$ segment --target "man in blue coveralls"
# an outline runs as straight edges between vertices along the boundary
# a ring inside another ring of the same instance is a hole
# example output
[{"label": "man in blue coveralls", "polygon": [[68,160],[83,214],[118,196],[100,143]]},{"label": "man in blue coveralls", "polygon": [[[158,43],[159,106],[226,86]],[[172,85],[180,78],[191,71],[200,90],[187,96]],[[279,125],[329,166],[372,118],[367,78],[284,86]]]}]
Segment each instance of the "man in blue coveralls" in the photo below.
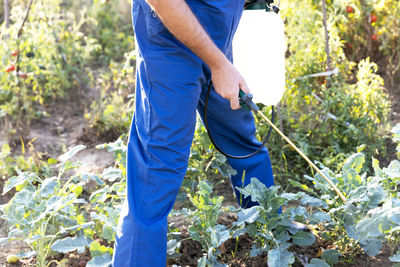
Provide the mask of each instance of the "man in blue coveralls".
[{"label": "man in blue coveralls", "polygon": [[[244,0],[132,0],[132,16],[137,48],[136,98],[135,113],[132,122],[127,150],[127,197],[123,205],[118,226],[113,261],[113,266],[166,267],[167,217],[173,205],[186,171],[190,149],[195,127],[197,109],[202,119],[204,114],[204,103],[207,89],[211,81],[214,87],[209,98],[208,115],[209,127],[215,140],[224,151],[231,154],[249,154],[261,145],[255,138],[255,127],[252,113],[240,108],[238,97],[239,88],[249,94],[245,80],[232,64],[232,39],[239,22],[243,10]],[[231,177],[232,188],[246,186],[252,177],[256,177],[268,186],[273,185],[273,176],[268,150],[265,148],[256,155],[247,159],[228,159],[232,167],[237,170],[237,175]],[[248,207],[257,204],[245,200],[241,206]],[[246,173],[245,181],[242,185],[242,174],[245,169]]]}]

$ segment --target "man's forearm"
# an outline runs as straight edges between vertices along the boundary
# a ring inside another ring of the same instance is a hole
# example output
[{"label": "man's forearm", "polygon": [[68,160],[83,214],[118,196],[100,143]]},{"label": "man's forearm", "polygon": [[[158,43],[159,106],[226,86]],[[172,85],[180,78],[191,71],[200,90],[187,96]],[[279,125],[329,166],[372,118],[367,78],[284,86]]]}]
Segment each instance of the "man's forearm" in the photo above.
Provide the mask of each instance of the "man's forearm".
[{"label": "man's forearm", "polygon": [[189,7],[184,0],[146,0],[159,16],[161,20],[174,36],[185,45],[207,64],[211,71],[211,78],[215,91],[223,97],[230,100],[231,109],[236,109],[240,108],[239,99],[239,88],[246,93],[250,93],[248,87],[243,77],[210,38]]},{"label": "man's forearm", "polygon": [[210,68],[210,69],[217,68],[227,60],[225,56],[214,43],[205,31],[189,7],[184,0],[147,0],[148,4],[153,8],[163,23],[175,37],[179,40],[204,61]]}]

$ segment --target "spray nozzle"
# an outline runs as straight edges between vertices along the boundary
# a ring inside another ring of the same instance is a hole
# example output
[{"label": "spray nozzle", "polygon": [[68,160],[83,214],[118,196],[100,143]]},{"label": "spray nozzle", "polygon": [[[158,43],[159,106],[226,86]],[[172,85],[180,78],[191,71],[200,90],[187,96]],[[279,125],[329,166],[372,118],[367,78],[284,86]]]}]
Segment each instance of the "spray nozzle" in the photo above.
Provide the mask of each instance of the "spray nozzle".
[{"label": "spray nozzle", "polygon": [[277,14],[279,13],[280,9],[278,6],[274,5],[272,5],[272,11]]},{"label": "spray nozzle", "polygon": [[247,94],[245,93],[241,90],[239,90],[239,101],[241,106],[247,110],[252,110],[257,112],[259,110],[256,104],[252,101],[253,97],[253,95],[251,94]]}]

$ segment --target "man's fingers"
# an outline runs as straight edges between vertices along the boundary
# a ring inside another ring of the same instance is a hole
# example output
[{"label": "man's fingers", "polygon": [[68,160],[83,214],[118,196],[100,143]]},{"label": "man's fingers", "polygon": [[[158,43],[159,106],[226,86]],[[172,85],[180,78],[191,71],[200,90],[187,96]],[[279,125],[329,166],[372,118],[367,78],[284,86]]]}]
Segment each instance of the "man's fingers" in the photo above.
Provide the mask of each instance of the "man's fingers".
[{"label": "man's fingers", "polygon": [[235,98],[230,99],[230,105],[232,110],[236,110],[240,108],[241,108],[239,101],[239,98],[237,97],[233,97]]},{"label": "man's fingers", "polygon": [[244,80],[240,82],[239,85],[240,88],[244,93],[249,94],[250,92],[249,88],[248,88],[247,84]]}]

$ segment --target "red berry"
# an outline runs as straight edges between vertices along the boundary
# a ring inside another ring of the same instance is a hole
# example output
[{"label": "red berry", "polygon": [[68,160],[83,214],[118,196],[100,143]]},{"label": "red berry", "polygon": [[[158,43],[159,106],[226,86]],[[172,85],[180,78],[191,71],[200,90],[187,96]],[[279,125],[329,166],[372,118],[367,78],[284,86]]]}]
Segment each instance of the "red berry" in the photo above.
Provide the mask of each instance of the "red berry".
[{"label": "red berry", "polygon": [[14,50],[11,54],[13,56],[17,56],[18,54],[18,50]]},{"label": "red berry", "polygon": [[6,72],[10,72],[15,70],[15,66],[13,65],[10,66],[5,69]]},{"label": "red berry", "polygon": [[372,24],[373,23],[377,21],[377,16],[375,14],[371,14],[370,16],[370,20]]},{"label": "red berry", "polygon": [[378,36],[375,34],[374,34],[371,36],[372,40],[375,40],[373,41],[377,40]]},{"label": "red berry", "polygon": [[349,6],[346,6],[346,9],[347,13],[353,13],[354,11],[353,7]]},{"label": "red berry", "polygon": [[84,260],[80,260],[78,264],[79,267],[85,267],[87,264],[88,263]]}]

